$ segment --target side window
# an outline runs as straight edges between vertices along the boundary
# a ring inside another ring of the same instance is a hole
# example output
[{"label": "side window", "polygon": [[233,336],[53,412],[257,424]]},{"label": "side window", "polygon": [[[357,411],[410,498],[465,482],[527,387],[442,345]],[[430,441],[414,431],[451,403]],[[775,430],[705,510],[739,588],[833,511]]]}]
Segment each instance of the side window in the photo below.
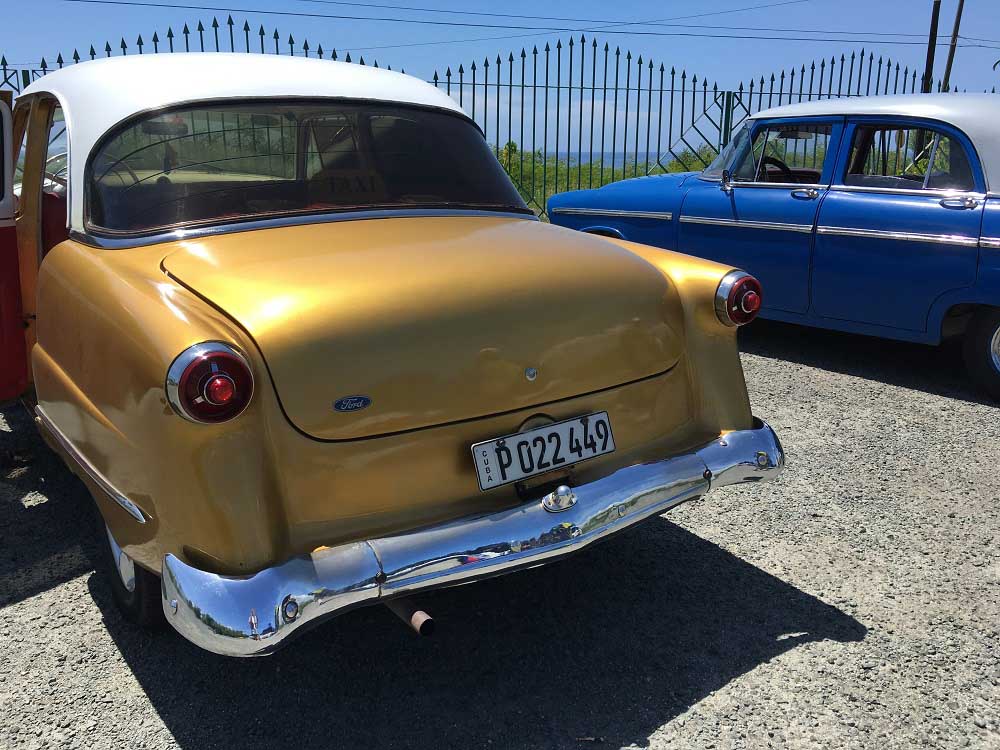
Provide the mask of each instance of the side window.
[{"label": "side window", "polygon": [[68,161],[67,152],[67,138],[65,121],[61,107],[55,106],[52,113],[47,141],[44,174],[42,185],[43,192],[55,195],[62,196],[66,194]]},{"label": "side window", "polygon": [[26,127],[19,147],[16,153],[16,160],[14,166],[13,182],[12,189],[15,195],[16,200],[20,200],[21,189],[23,181],[24,167],[27,149],[27,129]]},{"label": "side window", "polygon": [[807,184],[815,184],[820,182],[832,131],[832,125],[808,123],[782,123],[759,129],[755,134],[751,148],[747,149],[743,159],[734,172],[734,177],[737,181]]},{"label": "side window", "polygon": [[45,144],[44,172],[42,176],[40,205],[41,213],[41,248],[43,256],[56,245],[68,238],[67,221],[67,193],[68,175],[67,134],[63,110],[56,104],[51,113]]},{"label": "side window", "polygon": [[968,157],[962,145],[945,133],[922,127],[902,127],[876,124],[872,125],[859,125],[855,129],[851,147],[851,154],[843,184],[856,186],[907,189],[937,189],[972,190],[976,184]]}]

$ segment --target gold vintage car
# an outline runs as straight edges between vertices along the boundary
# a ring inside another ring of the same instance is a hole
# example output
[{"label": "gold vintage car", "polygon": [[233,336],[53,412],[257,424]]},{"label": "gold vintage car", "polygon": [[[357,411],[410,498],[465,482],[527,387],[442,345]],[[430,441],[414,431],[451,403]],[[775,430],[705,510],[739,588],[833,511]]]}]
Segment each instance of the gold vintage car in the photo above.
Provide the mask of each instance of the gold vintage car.
[{"label": "gold vintage car", "polygon": [[[3,115],[9,144],[25,144],[23,175],[11,175],[12,149],[5,147],[5,217],[11,217],[10,185],[21,183],[15,243],[0,211],[1,256],[9,300],[2,330],[4,398],[33,382],[38,427],[93,493],[104,521],[114,596],[125,616],[144,626],[165,620],[191,641],[212,652],[240,656],[269,653],[309,625],[356,606],[409,600],[407,595],[546,563],[721,485],[772,479],[783,469],[783,450],[771,429],[751,414],[735,334],[760,308],[760,288],[752,277],[731,267],[623,241],[581,234],[540,222],[527,208],[474,123],[444,92],[414,78],[384,70],[311,59],[192,54],[100,60],[54,72],[31,85]],[[69,148],[59,175],[45,170],[59,148]]]}]

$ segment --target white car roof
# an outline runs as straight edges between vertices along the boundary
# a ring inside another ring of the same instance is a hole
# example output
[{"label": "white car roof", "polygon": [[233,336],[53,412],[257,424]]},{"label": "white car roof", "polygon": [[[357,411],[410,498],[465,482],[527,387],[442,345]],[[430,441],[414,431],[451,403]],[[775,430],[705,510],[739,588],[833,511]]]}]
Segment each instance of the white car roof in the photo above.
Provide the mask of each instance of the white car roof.
[{"label": "white car roof", "polygon": [[86,162],[97,141],[120,122],[136,114],[190,101],[246,98],[287,97],[336,97],[428,106],[461,113],[461,106],[443,91],[413,76],[368,66],[302,57],[223,53],[178,53],[109,58],[71,65],[40,78],[24,90],[20,96],[43,92],[56,96],[64,112],[69,142],[69,227],[83,231],[83,184]]},{"label": "white car roof", "polygon": [[755,120],[782,117],[832,116],[855,116],[864,115],[925,118],[950,124],[968,136],[979,155],[987,183],[987,189],[996,192],[1000,186],[1000,94],[915,94],[888,96],[872,96],[819,100],[786,105],[763,110],[750,116]]}]

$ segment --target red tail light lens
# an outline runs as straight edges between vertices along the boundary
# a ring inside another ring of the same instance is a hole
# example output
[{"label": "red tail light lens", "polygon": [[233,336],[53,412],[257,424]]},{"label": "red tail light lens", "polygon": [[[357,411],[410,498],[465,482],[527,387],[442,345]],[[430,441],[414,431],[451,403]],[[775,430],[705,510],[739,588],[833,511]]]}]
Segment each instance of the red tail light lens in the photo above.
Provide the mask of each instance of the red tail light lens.
[{"label": "red tail light lens", "polygon": [[715,304],[718,317],[725,324],[731,326],[743,325],[753,320],[761,309],[762,301],[762,289],[758,280],[752,276],[742,271],[732,271],[725,276],[718,287]]},{"label": "red tail light lens", "polygon": [[182,416],[192,421],[206,423],[219,423],[235,418],[246,408],[251,399],[253,391],[253,378],[248,364],[243,356],[235,348],[220,342],[206,342],[189,347],[177,357],[169,368],[166,381],[166,392],[171,406]]}]

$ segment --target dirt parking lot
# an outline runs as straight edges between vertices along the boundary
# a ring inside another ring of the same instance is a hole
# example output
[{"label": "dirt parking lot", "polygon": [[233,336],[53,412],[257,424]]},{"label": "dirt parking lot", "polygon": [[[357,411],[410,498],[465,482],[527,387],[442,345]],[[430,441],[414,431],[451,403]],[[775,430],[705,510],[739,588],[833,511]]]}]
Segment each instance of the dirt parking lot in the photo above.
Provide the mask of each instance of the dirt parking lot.
[{"label": "dirt parking lot", "polygon": [[756,413],[772,422],[790,458],[786,474],[774,485],[725,489],[556,565],[425,597],[440,626],[434,639],[418,640],[382,607],[349,613],[269,659],[237,661],[202,653],[169,630],[148,638],[119,619],[102,576],[93,574],[97,540],[83,489],[42,443],[20,407],[0,412],[0,747],[163,748],[347,747],[508,748],[652,747],[657,748],[1000,748],[1000,409],[979,399],[966,380],[953,352],[758,322],[743,334],[744,363]]}]

